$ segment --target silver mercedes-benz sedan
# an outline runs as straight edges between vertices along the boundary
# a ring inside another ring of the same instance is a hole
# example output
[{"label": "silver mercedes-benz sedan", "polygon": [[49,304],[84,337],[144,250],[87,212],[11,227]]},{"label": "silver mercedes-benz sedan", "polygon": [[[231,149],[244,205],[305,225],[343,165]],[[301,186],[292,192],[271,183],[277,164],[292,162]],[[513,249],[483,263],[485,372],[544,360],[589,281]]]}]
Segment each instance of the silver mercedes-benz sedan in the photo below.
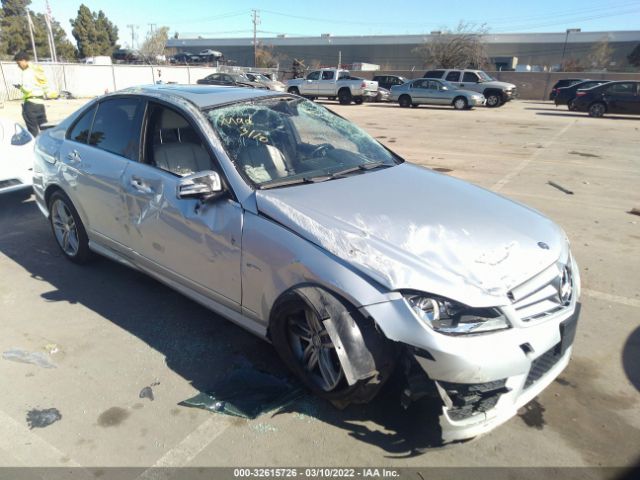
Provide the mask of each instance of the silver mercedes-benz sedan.
[{"label": "silver mercedes-benz sedan", "polygon": [[429,395],[441,399],[441,423],[444,441],[475,437],[507,420],[551,383],[569,363],[579,310],[579,274],[563,230],[536,211],[478,187],[404,161],[358,127],[321,106],[297,96],[267,91],[228,87],[158,85],[117,92],[93,100],[56,127],[43,132],[37,139],[34,185],[38,206],[49,220],[54,237],[67,259],[84,264],[96,253],[141,270],[272,343],[283,360],[309,389],[339,405],[370,401],[398,366],[406,373],[408,399]]}]

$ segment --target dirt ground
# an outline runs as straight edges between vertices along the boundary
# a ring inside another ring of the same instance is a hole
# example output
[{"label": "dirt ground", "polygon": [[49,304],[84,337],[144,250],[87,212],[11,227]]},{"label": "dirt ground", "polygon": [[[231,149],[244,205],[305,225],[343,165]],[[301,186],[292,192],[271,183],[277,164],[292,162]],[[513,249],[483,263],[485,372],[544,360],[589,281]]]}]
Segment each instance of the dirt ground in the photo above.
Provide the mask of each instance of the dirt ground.
[{"label": "dirt ground", "polygon": [[[64,260],[34,202],[13,195],[0,198],[0,353],[17,347],[33,352],[57,351],[48,357],[58,367],[49,369],[0,359],[0,466],[361,466],[418,467],[451,466],[628,466],[640,462],[640,216],[626,213],[640,204],[640,117],[589,118],[543,102],[514,101],[501,108],[458,112],[448,108],[401,109],[394,105],[372,104],[346,107],[329,101],[324,104],[353,121],[409,161],[428,166],[493,190],[542,211],[566,230],[582,273],[583,305],[572,362],[559,379],[504,426],[473,442],[443,448],[430,448],[431,411],[420,406],[404,411],[385,394],[371,404],[339,411],[310,395],[279,412],[248,421],[184,407],[177,404],[205,389],[231,369],[247,363],[277,372],[284,370],[271,346],[146,276],[104,259],[82,268]],[[26,415],[34,409],[57,408],[62,418],[46,428],[29,428]],[[49,119],[56,122],[85,101],[56,101],[49,105]],[[20,117],[20,104],[10,103],[0,110],[0,116]],[[142,388],[153,383],[154,400],[138,397]],[[571,196],[548,184],[550,180],[573,192]]]}]

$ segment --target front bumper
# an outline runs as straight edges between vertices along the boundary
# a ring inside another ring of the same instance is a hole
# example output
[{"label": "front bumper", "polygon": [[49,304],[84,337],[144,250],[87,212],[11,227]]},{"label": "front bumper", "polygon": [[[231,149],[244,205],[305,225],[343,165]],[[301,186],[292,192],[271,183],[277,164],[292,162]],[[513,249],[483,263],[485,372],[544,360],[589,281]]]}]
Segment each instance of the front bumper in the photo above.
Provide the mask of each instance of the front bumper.
[{"label": "front bumper", "polygon": [[404,298],[360,308],[364,314],[374,319],[387,338],[404,344],[416,363],[419,375],[424,374],[435,383],[437,392],[443,404],[440,420],[444,442],[467,439],[486,433],[513,417],[521,407],[541,393],[566,367],[570,358],[580,311],[580,280],[577,265],[572,261],[574,276],[574,295],[569,305],[541,319],[526,320],[518,319],[516,311],[507,307],[501,307],[512,325],[510,329],[484,334],[450,336],[436,332],[412,318],[411,308]]},{"label": "front bumper", "polygon": [[469,105],[472,106],[484,106],[486,103],[486,99],[484,96],[480,98],[474,98],[472,97],[467,99]]},{"label": "front bumper", "polygon": [[503,98],[503,102],[507,102],[518,97],[518,93],[516,88],[515,90],[515,88],[511,90],[507,90],[503,91],[502,98]]}]

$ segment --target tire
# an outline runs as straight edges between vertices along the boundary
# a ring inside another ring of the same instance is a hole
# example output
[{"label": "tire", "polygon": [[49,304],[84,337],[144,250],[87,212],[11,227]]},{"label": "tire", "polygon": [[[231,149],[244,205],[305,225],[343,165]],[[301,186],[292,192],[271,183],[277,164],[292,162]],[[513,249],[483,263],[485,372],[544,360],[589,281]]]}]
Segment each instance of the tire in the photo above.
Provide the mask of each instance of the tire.
[{"label": "tire", "polygon": [[468,103],[465,97],[457,97],[453,100],[452,104],[453,106],[456,110],[464,110],[468,109]]},{"label": "tire", "polygon": [[[330,401],[341,409],[352,403],[365,403],[371,400],[392,374],[396,361],[395,347],[376,328],[372,321],[366,321],[356,309],[352,308],[344,301],[322,289],[315,289],[321,296],[323,304],[335,312],[342,312],[330,317],[341,319],[345,316],[353,318],[361,332],[366,350],[371,354],[378,374],[364,380],[360,380],[353,385],[348,384],[333,344],[317,310],[305,296],[291,291],[275,306],[270,326],[271,340],[279,355],[291,371],[315,394]],[[303,340],[305,335],[309,340]]]},{"label": "tire", "polygon": [[354,98],[355,105],[359,105],[363,104],[364,100],[363,97],[358,97]]},{"label": "tire", "polygon": [[569,111],[574,111],[576,110],[574,106],[573,105],[573,99],[570,99],[567,104],[567,107]]},{"label": "tire", "polygon": [[596,118],[600,118],[603,117],[606,112],[606,106],[604,103],[600,102],[595,102],[589,106],[589,111],[588,109],[589,116]]},{"label": "tire", "polygon": [[407,108],[412,105],[411,97],[408,95],[401,95],[398,101],[399,105],[399,106],[403,108]]},{"label": "tire", "polygon": [[343,105],[348,105],[352,102],[352,97],[351,92],[347,89],[343,89],[338,92],[338,99],[340,104]]},{"label": "tire", "polygon": [[88,262],[93,256],[88,245],[88,237],[83,224],[75,208],[67,195],[60,191],[56,191],[52,195],[49,201],[49,218],[52,231],[57,244],[67,259],[78,264],[83,264]]},{"label": "tire", "polygon": [[491,92],[485,94],[486,100],[486,106],[490,108],[495,108],[500,107],[503,103],[501,94],[498,92]]},{"label": "tire", "polygon": [[419,106],[420,105],[416,103],[412,103],[411,106],[411,108],[418,108]]},{"label": "tire", "polygon": [[296,87],[292,87],[288,89],[288,93],[300,96],[300,93],[298,88]]}]

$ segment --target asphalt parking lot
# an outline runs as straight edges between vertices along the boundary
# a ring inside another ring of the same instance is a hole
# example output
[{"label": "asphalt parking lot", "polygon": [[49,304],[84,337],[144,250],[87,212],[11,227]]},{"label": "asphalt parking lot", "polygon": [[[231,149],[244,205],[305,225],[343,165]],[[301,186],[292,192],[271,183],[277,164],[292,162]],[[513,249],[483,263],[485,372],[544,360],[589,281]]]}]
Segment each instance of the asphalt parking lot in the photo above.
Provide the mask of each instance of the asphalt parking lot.
[{"label": "asphalt parking lot", "polygon": [[[408,161],[425,165],[490,189],[542,211],[566,230],[582,273],[583,305],[572,361],[560,378],[505,425],[474,442],[432,449],[429,432],[434,413],[418,405],[405,411],[385,393],[370,405],[337,410],[319,399],[306,397],[276,414],[268,414],[250,421],[183,407],[177,403],[205,390],[231,369],[248,364],[277,373],[285,370],[271,346],[148,277],[102,258],[84,268],[65,261],[33,200],[14,195],[0,198],[0,353],[15,348],[46,353],[56,368],[43,368],[0,358],[0,465],[21,466],[396,466],[630,466],[640,461],[640,217],[627,213],[640,205],[640,117],[612,116],[598,119],[556,108],[549,102],[514,101],[498,109],[455,111],[449,108],[402,109],[385,103],[343,106],[331,101],[324,104],[361,126]],[[57,408],[62,419],[45,428],[29,428],[26,418],[30,410]],[[49,110],[50,119],[56,121],[84,101],[56,102]],[[11,103],[0,114],[19,117],[19,104]],[[154,400],[138,397],[142,388],[153,384]],[[549,180],[574,193],[570,195],[549,184]]]}]

